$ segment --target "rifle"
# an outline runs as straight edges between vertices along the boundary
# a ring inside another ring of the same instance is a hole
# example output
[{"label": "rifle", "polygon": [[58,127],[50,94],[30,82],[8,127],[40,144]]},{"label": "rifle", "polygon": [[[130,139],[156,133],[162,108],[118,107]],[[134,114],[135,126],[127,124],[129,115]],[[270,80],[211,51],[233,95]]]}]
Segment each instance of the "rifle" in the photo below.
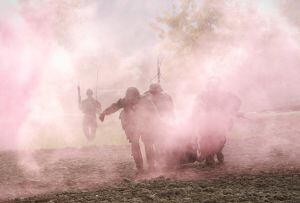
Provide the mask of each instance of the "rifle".
[{"label": "rifle", "polygon": [[160,71],[161,61],[159,57],[157,59],[157,83],[160,84],[161,72]]},{"label": "rifle", "polygon": [[98,83],[99,73],[99,69],[98,67],[97,72],[96,83],[96,87],[95,91],[96,95],[96,99],[98,102]]},{"label": "rifle", "polygon": [[79,83],[77,87],[78,97],[78,103],[80,107],[81,104],[81,94],[80,87]]}]

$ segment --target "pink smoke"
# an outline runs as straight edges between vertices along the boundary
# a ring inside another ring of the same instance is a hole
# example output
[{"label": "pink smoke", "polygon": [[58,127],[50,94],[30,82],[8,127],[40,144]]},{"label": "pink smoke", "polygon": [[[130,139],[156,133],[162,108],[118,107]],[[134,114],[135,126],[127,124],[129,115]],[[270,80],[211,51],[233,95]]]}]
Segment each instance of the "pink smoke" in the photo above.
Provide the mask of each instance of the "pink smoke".
[{"label": "pink smoke", "polygon": [[45,28],[44,32],[40,32],[40,29],[45,27],[45,21],[37,21],[34,19],[29,17],[29,13],[25,12],[19,12],[19,9],[25,11],[25,9],[21,7],[11,9],[10,17],[4,16],[0,21],[0,40],[1,44],[0,57],[0,65],[1,69],[0,82],[0,90],[1,94],[0,103],[0,110],[1,114],[0,121],[2,132],[0,136],[1,142],[1,148],[12,148],[16,147],[16,142],[18,138],[18,134],[21,126],[30,110],[28,106],[32,93],[38,85],[43,66],[49,49],[49,32],[47,33]]}]

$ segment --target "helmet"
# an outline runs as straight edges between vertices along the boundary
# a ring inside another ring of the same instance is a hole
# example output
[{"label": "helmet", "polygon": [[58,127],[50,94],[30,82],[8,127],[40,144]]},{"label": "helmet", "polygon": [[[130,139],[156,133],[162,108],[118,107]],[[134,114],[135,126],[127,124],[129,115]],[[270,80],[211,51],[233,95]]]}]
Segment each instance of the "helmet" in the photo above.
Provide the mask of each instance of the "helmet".
[{"label": "helmet", "polygon": [[137,88],[135,87],[129,87],[126,91],[125,100],[129,102],[130,103],[136,103],[140,97],[140,94]]},{"label": "helmet", "polygon": [[163,91],[163,90],[160,84],[156,83],[154,83],[150,85],[149,89],[150,93],[159,93]]},{"label": "helmet", "polygon": [[93,91],[91,89],[87,89],[86,93],[88,97],[89,96],[92,96],[93,95]]}]

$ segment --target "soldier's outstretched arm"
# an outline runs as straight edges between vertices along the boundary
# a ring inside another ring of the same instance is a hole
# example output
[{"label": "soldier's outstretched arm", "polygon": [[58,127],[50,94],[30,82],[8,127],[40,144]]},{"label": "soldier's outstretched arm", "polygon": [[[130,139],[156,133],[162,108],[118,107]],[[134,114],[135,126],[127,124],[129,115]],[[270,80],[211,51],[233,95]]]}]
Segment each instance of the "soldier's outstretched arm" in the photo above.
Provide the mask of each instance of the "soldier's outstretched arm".
[{"label": "soldier's outstretched arm", "polygon": [[123,108],[123,103],[121,98],[120,100],[119,100],[115,103],[114,103],[103,111],[100,115],[99,119],[103,122],[106,115],[108,115],[112,114],[116,112],[120,109]]}]

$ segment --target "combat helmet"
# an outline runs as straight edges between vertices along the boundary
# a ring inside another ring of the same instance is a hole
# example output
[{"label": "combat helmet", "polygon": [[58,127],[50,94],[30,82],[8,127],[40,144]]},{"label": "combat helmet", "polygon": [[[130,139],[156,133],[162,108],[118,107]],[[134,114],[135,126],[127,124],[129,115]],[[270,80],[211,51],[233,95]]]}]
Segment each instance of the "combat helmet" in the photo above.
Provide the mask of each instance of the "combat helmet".
[{"label": "combat helmet", "polygon": [[160,84],[156,83],[152,83],[154,84],[151,84],[149,88],[149,92],[153,94],[162,92],[163,90]]},{"label": "combat helmet", "polygon": [[140,97],[140,95],[139,90],[135,87],[129,87],[126,91],[125,100],[130,103],[133,104],[137,103]]},{"label": "combat helmet", "polygon": [[93,94],[93,93],[92,89],[87,89],[86,93],[88,97],[89,96],[92,96]]}]

